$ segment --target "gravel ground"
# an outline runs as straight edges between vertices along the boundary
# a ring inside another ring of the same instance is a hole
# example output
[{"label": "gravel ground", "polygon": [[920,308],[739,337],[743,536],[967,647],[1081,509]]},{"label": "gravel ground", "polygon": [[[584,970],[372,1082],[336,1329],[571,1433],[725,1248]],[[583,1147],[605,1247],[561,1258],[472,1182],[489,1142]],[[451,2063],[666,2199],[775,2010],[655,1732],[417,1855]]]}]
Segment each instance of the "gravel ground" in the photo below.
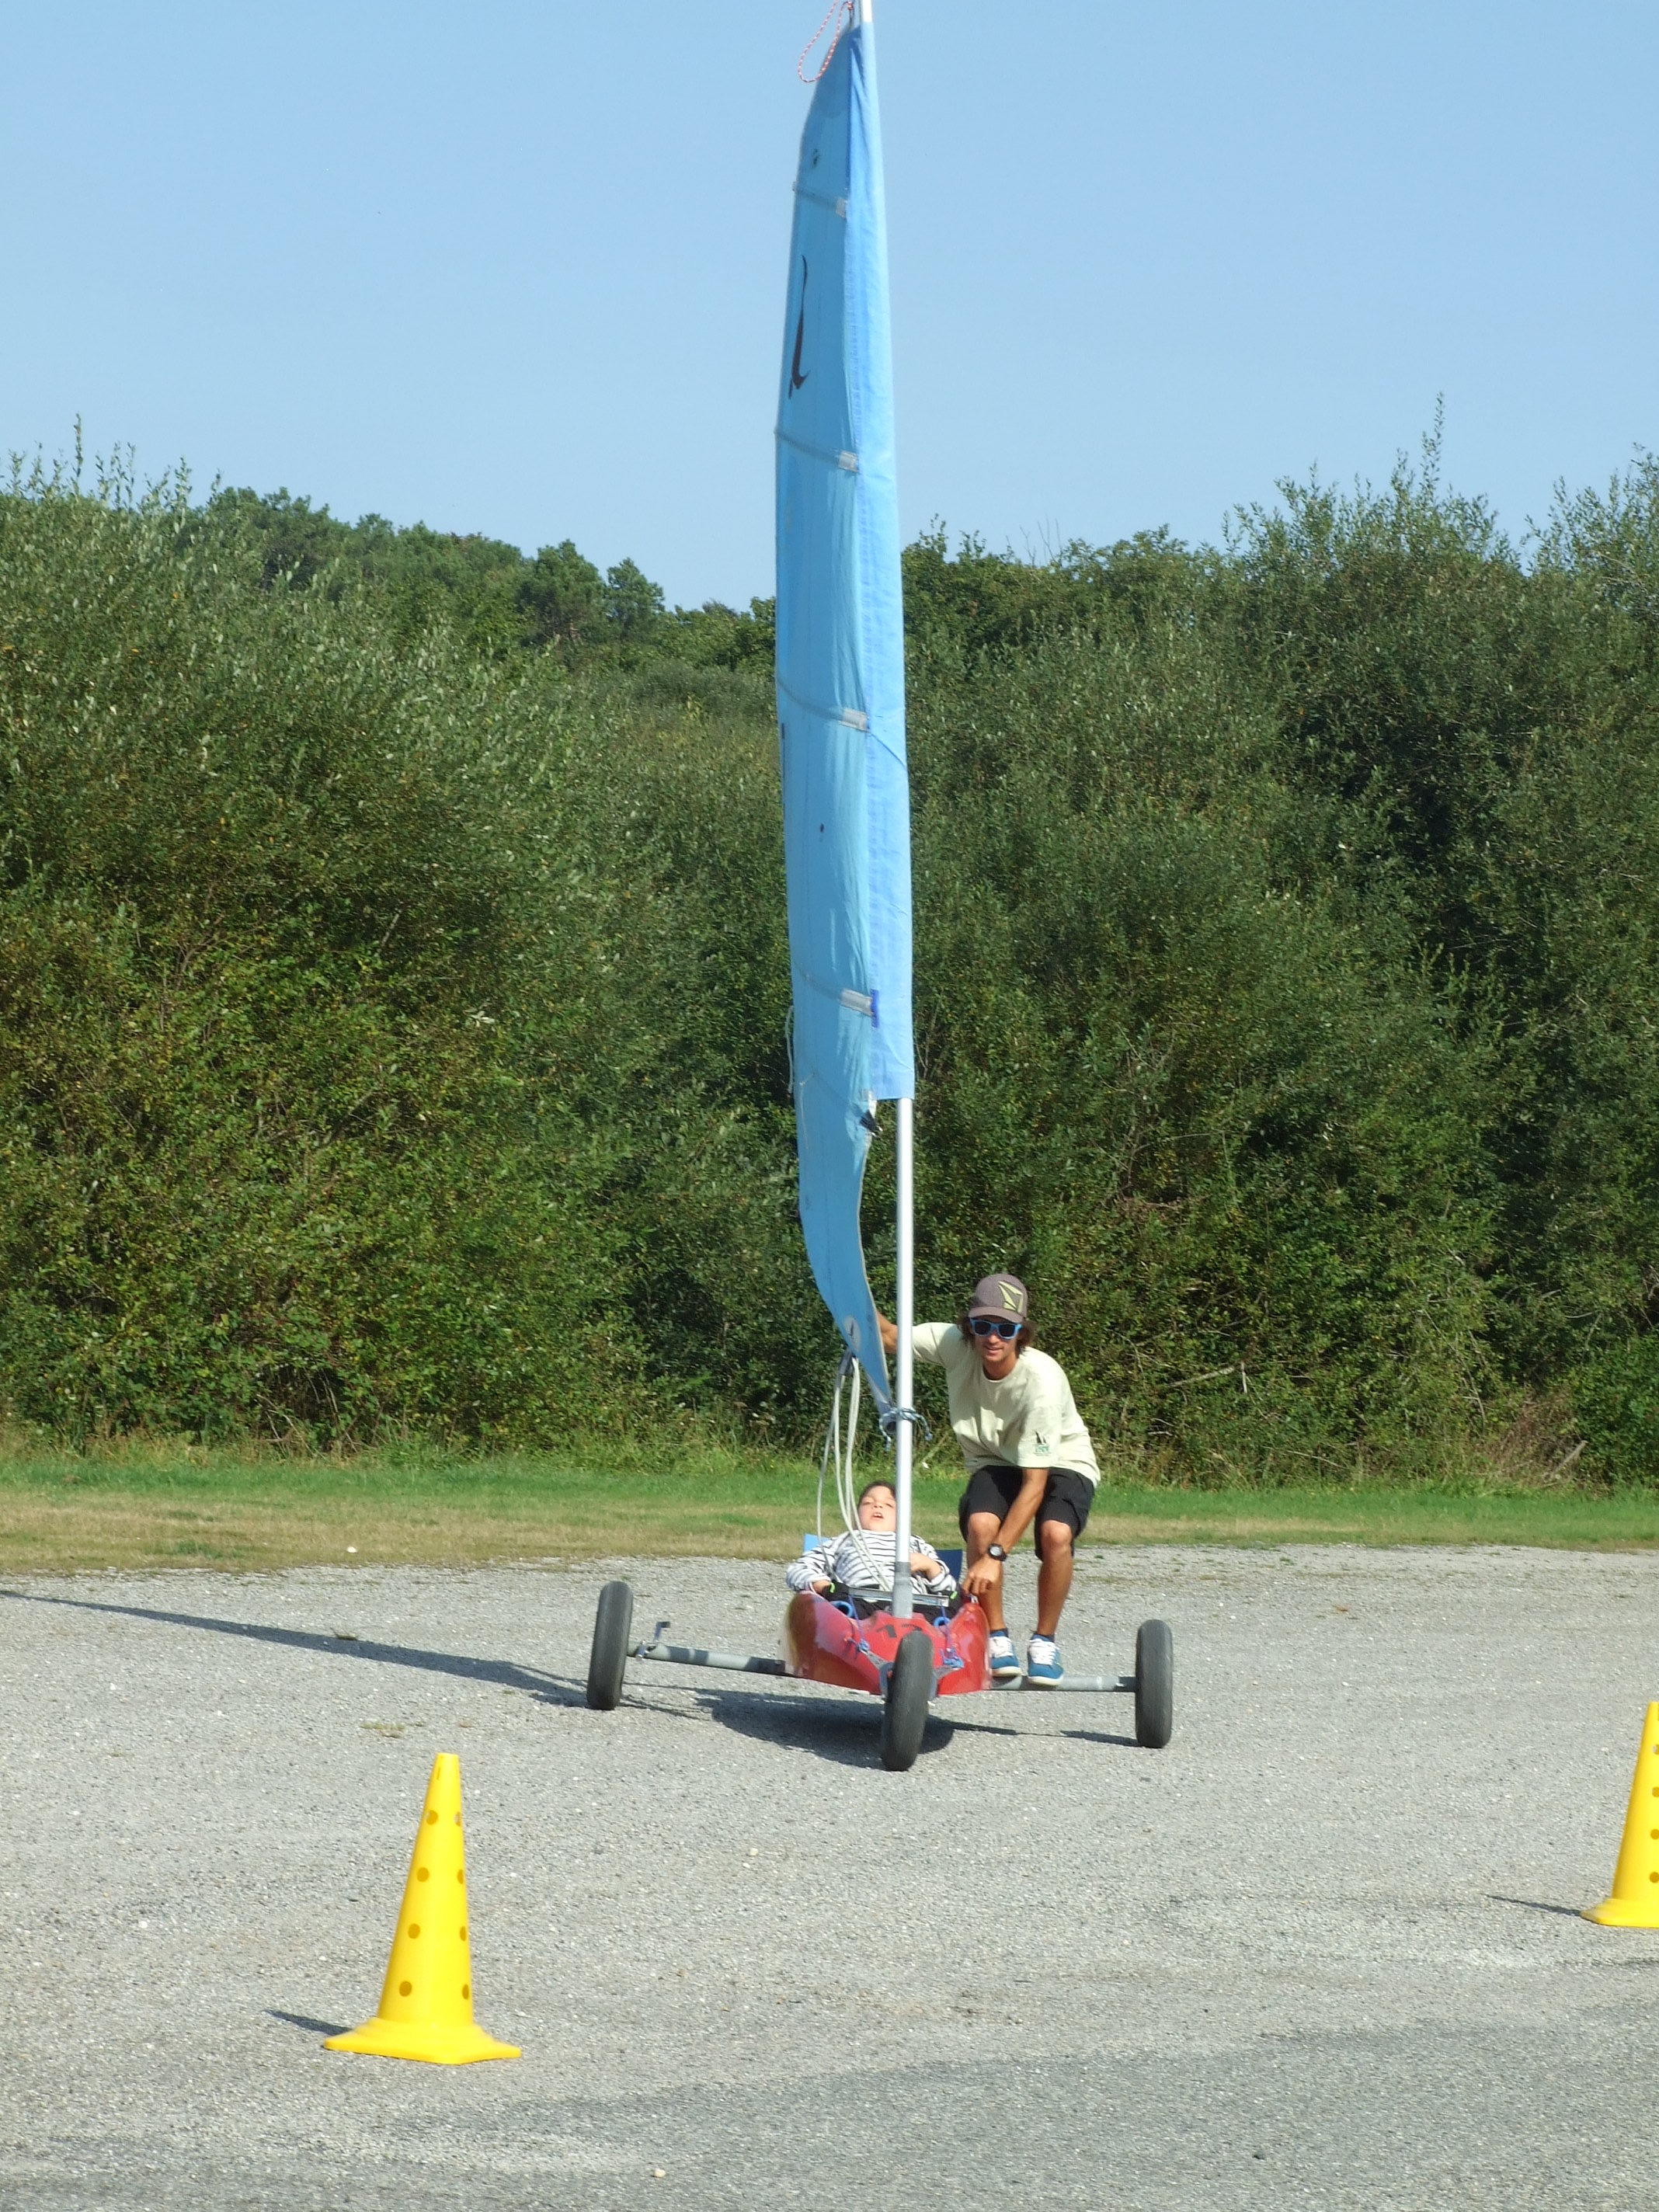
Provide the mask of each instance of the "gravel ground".
[{"label": "gravel ground", "polygon": [[[1006,1693],[957,1705],[907,1777],[879,1768],[874,1702],[781,1683],[640,1666],[617,1713],[586,1711],[581,1680],[600,1570],[315,1571],[241,1578],[194,1573],[12,1583],[0,1597],[6,1816],[0,1826],[0,2206],[74,2208],[747,2208],[908,2199],[1021,2208],[1652,2206],[1659,1937],[1597,1930],[1575,1914],[1607,1890],[1653,1664],[1659,1559],[1523,1552],[1146,1549],[1086,1554],[1064,1639],[1073,1672],[1125,1669],[1142,1616],[1170,1619],[1177,1648],[1176,1737],[1163,1754],[1133,1746],[1128,1700]],[[427,1771],[439,1749],[462,1756],[478,2019],[524,2058],[455,2070],[326,2054],[322,2035],[373,2013]],[[690,1641],[775,1650],[781,1578],[754,1564],[643,1561],[629,1566],[641,1629],[663,1613]],[[1029,1565],[1019,1563],[1015,1620],[1030,1613]]]}]

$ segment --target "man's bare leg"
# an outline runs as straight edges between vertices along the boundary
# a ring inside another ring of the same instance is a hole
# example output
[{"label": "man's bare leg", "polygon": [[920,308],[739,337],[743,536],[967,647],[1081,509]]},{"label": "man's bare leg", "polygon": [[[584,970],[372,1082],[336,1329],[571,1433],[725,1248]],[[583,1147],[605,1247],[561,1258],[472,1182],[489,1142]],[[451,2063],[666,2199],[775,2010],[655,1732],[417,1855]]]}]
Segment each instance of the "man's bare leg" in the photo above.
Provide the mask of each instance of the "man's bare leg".
[{"label": "man's bare leg", "polygon": [[[966,1536],[966,1565],[970,1566],[985,1557],[990,1544],[997,1540],[1002,1517],[991,1512],[969,1515]],[[985,1592],[981,1600],[989,1630],[1006,1632],[1000,1580],[994,1589]]]},{"label": "man's bare leg", "polygon": [[1039,1525],[1042,1556],[1038,1580],[1037,1634],[1051,1639],[1056,1637],[1060,1616],[1073,1583],[1074,1567],[1072,1530],[1063,1522],[1047,1521]]}]

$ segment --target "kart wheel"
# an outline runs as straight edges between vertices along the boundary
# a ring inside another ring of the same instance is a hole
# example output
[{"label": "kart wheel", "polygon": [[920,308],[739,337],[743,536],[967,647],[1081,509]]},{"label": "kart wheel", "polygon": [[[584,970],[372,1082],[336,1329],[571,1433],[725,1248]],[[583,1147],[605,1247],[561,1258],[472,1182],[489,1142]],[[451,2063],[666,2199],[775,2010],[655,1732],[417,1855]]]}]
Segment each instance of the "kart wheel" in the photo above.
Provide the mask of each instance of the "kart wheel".
[{"label": "kart wheel", "polygon": [[931,1696],[934,1688],[932,1638],[918,1629],[904,1635],[898,1643],[886,1686],[881,1733],[881,1760],[889,1771],[907,1771],[914,1764],[921,1746]]},{"label": "kart wheel", "polygon": [[586,1703],[591,1709],[608,1711],[615,1709],[620,1698],[631,1636],[633,1592],[628,1583],[618,1580],[607,1583],[601,1589],[597,1608],[586,1686]]},{"label": "kart wheel", "polygon": [[1160,1620],[1144,1621],[1137,1634],[1135,1682],[1135,1732],[1138,1743],[1146,1748],[1161,1749],[1167,1746],[1172,1735],[1174,1679],[1173,1640],[1170,1626]]}]

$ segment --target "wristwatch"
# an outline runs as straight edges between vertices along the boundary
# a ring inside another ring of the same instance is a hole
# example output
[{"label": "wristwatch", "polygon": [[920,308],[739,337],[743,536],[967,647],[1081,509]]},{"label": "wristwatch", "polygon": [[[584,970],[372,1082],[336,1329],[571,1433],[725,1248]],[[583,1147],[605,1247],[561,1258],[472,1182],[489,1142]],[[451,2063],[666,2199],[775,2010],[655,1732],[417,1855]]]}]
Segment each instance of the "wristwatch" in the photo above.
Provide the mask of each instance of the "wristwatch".
[{"label": "wristwatch", "polygon": [[1005,1562],[1008,1556],[1006,1548],[1000,1544],[994,1542],[988,1547],[987,1556],[1000,1562]]}]

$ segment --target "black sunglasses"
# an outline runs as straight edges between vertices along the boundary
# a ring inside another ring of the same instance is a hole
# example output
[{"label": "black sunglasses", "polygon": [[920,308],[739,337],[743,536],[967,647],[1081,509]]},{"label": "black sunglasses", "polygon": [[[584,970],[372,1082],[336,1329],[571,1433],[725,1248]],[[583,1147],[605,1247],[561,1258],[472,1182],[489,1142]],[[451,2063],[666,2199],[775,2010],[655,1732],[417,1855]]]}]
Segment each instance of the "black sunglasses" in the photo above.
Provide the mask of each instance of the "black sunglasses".
[{"label": "black sunglasses", "polygon": [[1017,1336],[1022,1326],[1018,1321],[981,1316],[971,1318],[970,1326],[974,1334],[980,1337],[994,1335],[1005,1340],[1010,1340]]}]

